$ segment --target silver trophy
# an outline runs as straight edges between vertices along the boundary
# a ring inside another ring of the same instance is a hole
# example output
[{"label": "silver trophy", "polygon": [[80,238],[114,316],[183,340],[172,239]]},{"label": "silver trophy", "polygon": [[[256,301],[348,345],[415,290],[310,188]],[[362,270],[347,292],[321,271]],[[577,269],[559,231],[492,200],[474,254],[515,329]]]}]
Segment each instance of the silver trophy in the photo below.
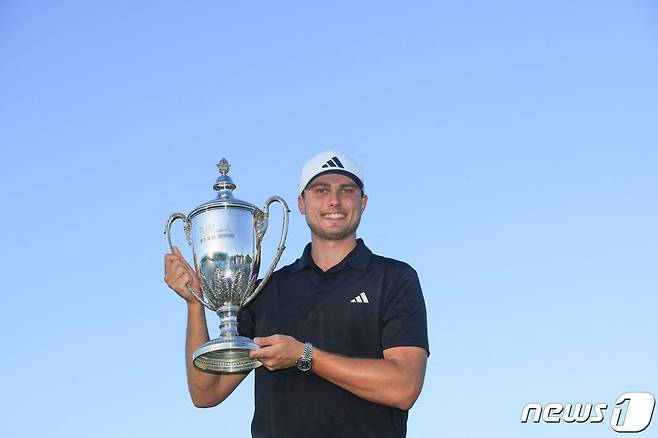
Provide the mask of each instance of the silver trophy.
[{"label": "silver trophy", "polygon": [[[290,210],[282,197],[274,196],[268,198],[262,210],[251,204],[234,198],[232,191],[237,187],[228,175],[230,164],[223,158],[217,165],[220,175],[213,187],[218,193],[216,199],[200,205],[186,216],[181,213],[174,213],[168,219],[165,230],[169,247],[173,254],[170,230],[172,223],[178,219],[182,219],[187,242],[192,247],[195,269],[200,281],[202,291],[194,291],[188,283],[187,288],[203,305],[218,314],[220,321],[220,336],[202,345],[193,355],[193,364],[201,370],[223,374],[242,373],[260,366],[260,362],[249,357],[249,351],[260,348],[250,339],[237,334],[237,315],[239,310],[258,295],[274,270],[284,250]],[[261,258],[261,243],[268,227],[269,207],[274,202],[279,202],[284,210],[281,238],[272,264],[260,283],[256,286]]]}]

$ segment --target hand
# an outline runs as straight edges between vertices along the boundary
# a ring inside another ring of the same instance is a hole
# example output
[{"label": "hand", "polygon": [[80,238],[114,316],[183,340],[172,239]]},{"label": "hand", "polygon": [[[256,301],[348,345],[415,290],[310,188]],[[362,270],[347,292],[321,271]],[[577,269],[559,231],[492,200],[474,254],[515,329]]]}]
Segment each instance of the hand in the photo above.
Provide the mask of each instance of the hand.
[{"label": "hand", "polygon": [[174,254],[167,253],[164,259],[165,281],[167,285],[190,304],[200,303],[189,291],[186,286],[188,284],[196,291],[200,291],[200,280],[195,272],[184,259],[178,248],[174,246],[173,248]]},{"label": "hand", "polygon": [[296,365],[297,360],[302,356],[304,349],[304,344],[289,336],[276,334],[268,337],[256,337],[253,341],[262,348],[255,351],[251,350],[249,354],[251,358],[258,359],[267,369],[271,371],[288,368]]}]

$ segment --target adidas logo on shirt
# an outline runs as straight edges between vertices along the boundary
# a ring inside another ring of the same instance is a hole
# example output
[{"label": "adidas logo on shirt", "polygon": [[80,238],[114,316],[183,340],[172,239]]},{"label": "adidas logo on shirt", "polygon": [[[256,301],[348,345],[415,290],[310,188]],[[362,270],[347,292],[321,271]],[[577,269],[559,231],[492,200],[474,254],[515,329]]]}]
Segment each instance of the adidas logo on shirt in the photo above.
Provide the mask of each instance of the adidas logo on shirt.
[{"label": "adidas logo on shirt", "polygon": [[336,156],[334,156],[324,164],[323,163],[322,168],[336,167],[340,168],[344,168],[344,167],[340,161]]},{"label": "adidas logo on shirt", "polygon": [[369,301],[365,293],[366,292],[363,292],[350,301],[352,303],[363,303],[367,304],[370,302]]}]

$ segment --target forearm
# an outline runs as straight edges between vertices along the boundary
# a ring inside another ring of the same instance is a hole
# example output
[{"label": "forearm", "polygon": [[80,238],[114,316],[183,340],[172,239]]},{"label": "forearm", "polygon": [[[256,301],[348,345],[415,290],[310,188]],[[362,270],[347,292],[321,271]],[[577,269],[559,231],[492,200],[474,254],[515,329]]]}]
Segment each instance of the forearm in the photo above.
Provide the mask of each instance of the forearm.
[{"label": "forearm", "polygon": [[185,355],[188,385],[190,393],[195,404],[198,398],[216,384],[218,376],[204,372],[195,367],[192,361],[193,354],[201,345],[209,340],[204,308],[200,303],[188,303],[187,310],[187,325],[186,334]]},{"label": "forearm", "polygon": [[316,348],[313,353],[313,365],[312,372],[321,377],[364,399],[381,404],[407,410],[412,407],[421,390],[424,376],[424,364],[419,376],[418,367],[405,366],[395,359],[390,358],[380,359],[365,359],[345,357],[323,351]]},{"label": "forearm", "polygon": [[187,378],[189,391],[194,405],[198,407],[207,407],[214,406],[222,402],[239,384],[248,374],[222,375],[203,372],[195,367],[192,361],[193,354],[199,347],[209,340],[204,307],[191,292],[190,287],[200,291],[200,286],[198,277],[191,267],[186,263],[178,249],[174,247],[172,253],[165,255],[165,281],[169,287],[184,299],[187,304],[187,321],[185,355]]},{"label": "forearm", "polygon": [[[424,348],[411,346],[391,347],[383,351],[383,359],[365,359],[345,357],[313,348],[311,372],[365,400],[405,410],[410,409],[421,392],[426,368],[427,353]],[[304,344],[291,336],[278,334],[270,336],[254,338],[254,342],[262,348],[250,352],[250,357],[260,360],[268,370],[273,371],[293,367],[304,351]]]},{"label": "forearm", "polygon": [[188,317],[185,352],[188,387],[194,405],[198,407],[209,407],[216,406],[228,397],[231,393],[244,378],[247,374],[224,375],[209,373],[200,370],[193,364],[192,359],[194,353],[201,345],[209,340],[204,308],[200,303],[188,303]]}]

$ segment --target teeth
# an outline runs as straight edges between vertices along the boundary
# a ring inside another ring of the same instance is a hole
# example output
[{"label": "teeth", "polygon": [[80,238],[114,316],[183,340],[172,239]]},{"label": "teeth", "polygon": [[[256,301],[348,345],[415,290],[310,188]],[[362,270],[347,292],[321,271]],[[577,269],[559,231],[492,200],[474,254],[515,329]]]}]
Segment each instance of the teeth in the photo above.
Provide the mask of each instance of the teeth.
[{"label": "teeth", "polygon": [[323,217],[326,218],[333,219],[337,219],[344,218],[345,216],[345,214],[341,213],[331,213],[327,214],[324,214]]}]

